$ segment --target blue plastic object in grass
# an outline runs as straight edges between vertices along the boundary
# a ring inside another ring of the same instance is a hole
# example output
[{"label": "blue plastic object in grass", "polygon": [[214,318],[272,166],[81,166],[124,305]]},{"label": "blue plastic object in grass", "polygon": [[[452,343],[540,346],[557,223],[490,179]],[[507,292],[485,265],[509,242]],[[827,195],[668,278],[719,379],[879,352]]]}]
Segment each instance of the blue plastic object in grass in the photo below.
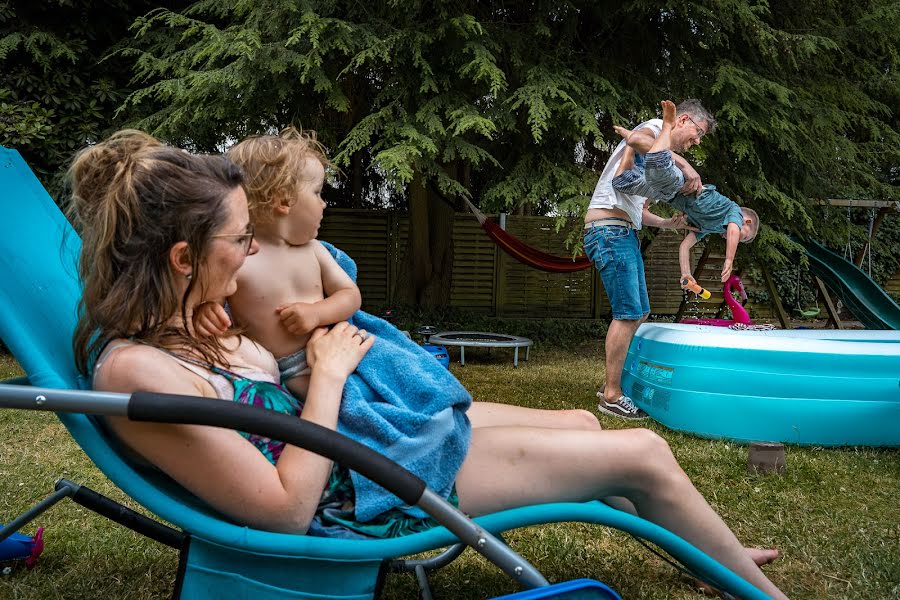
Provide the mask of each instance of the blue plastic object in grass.
[{"label": "blue plastic object in grass", "polygon": [[541,588],[537,588],[495,598],[492,600],[622,600],[621,596],[608,586],[595,580],[589,579],[579,579],[560,583]]},{"label": "blue plastic object in grass", "polygon": [[0,562],[19,560],[24,560],[27,567],[33,567],[44,548],[43,535],[43,528],[39,528],[34,537],[18,533],[14,533],[0,543]]},{"label": "blue plastic object in grass", "polygon": [[423,344],[424,349],[435,357],[442,366],[449,369],[449,362],[450,364],[449,354],[447,348],[444,346],[428,344]]}]

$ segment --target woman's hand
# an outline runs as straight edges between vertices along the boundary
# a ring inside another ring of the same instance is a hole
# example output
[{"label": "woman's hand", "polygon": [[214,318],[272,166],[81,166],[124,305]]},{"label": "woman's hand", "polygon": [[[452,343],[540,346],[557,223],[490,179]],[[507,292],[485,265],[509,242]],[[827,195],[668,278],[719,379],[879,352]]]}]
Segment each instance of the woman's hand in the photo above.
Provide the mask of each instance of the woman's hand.
[{"label": "woman's hand", "polygon": [[307,345],[307,362],[314,372],[324,371],[344,379],[355,370],[362,358],[374,344],[375,337],[365,331],[344,321],[336,324],[330,331],[324,328],[317,329],[313,332]]}]

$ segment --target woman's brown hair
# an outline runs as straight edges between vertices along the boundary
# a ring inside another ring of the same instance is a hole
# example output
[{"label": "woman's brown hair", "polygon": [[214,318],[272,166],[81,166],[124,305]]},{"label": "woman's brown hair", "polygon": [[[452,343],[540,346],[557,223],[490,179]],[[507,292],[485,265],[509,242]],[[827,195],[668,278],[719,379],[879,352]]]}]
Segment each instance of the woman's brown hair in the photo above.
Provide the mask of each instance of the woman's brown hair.
[{"label": "woman's brown hair", "polygon": [[[79,152],[68,171],[73,192],[68,216],[83,239],[78,271],[84,287],[73,342],[77,367],[82,374],[88,374],[95,359],[109,340],[127,338],[162,347],[187,347],[212,362],[220,362],[222,349],[215,337],[199,341],[188,334],[187,299],[193,288],[204,284],[199,265],[211,238],[224,224],[229,215],[223,199],[243,182],[241,169],[223,156],[194,155],[165,145],[143,131],[122,130],[106,140]],[[179,297],[176,275],[169,263],[169,250],[179,241],[187,241],[194,269],[186,291]],[[171,319],[180,313],[182,328],[172,326]]]}]

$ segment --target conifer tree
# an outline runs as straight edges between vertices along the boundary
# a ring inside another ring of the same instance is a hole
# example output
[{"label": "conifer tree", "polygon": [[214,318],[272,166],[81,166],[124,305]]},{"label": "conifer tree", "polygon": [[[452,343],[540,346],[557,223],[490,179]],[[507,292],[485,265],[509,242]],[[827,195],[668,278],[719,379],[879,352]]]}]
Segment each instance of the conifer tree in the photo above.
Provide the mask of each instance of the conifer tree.
[{"label": "conifer tree", "polygon": [[116,120],[110,118],[127,95],[131,69],[122,61],[110,60],[101,64],[100,59],[119,41],[130,36],[128,27],[135,18],[148,10],[149,3],[120,0],[96,0],[88,2],[54,0],[50,2],[18,1],[0,2],[0,145],[18,149],[55,195],[59,196],[61,175],[75,151],[116,126]]},{"label": "conifer tree", "polygon": [[415,282],[409,298],[428,303],[447,298],[450,257],[448,241],[455,198],[467,194],[487,209],[576,216],[583,211],[602,166],[617,141],[612,124],[632,125],[655,114],[660,99],[698,97],[719,117],[720,128],[691,155],[705,181],[758,210],[766,224],[759,245],[770,261],[791,245],[784,233],[797,232],[835,241],[843,232],[824,226],[820,208],[811,197],[898,198],[895,170],[900,158],[897,114],[900,109],[900,5],[893,0],[817,1],[675,0],[667,3],[574,1],[566,2],[389,1],[380,3],[288,1],[200,0],[181,12],[160,9],[139,20],[132,48],[139,90],[129,98],[127,106],[143,115],[140,124],[161,135],[199,149],[220,148],[246,135],[296,124],[318,130],[347,175],[337,198],[343,205],[383,204],[387,188],[402,192],[389,196],[394,205],[408,206],[411,217]]}]

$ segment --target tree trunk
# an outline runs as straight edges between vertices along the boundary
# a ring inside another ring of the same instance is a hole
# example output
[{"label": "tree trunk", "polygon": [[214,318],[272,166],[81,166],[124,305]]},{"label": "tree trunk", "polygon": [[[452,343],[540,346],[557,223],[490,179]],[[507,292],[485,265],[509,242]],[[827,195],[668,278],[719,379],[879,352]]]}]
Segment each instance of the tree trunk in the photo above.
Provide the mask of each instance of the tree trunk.
[{"label": "tree trunk", "polygon": [[354,208],[359,208],[363,206],[363,181],[362,152],[358,151],[352,155],[351,162],[351,206]]},{"label": "tree trunk", "polygon": [[406,302],[432,307],[447,304],[450,295],[453,253],[452,242],[452,232],[454,211],[439,195],[426,184],[421,174],[417,172],[414,176],[409,188],[409,242],[406,262],[409,266],[410,279],[408,287],[402,295]]}]

